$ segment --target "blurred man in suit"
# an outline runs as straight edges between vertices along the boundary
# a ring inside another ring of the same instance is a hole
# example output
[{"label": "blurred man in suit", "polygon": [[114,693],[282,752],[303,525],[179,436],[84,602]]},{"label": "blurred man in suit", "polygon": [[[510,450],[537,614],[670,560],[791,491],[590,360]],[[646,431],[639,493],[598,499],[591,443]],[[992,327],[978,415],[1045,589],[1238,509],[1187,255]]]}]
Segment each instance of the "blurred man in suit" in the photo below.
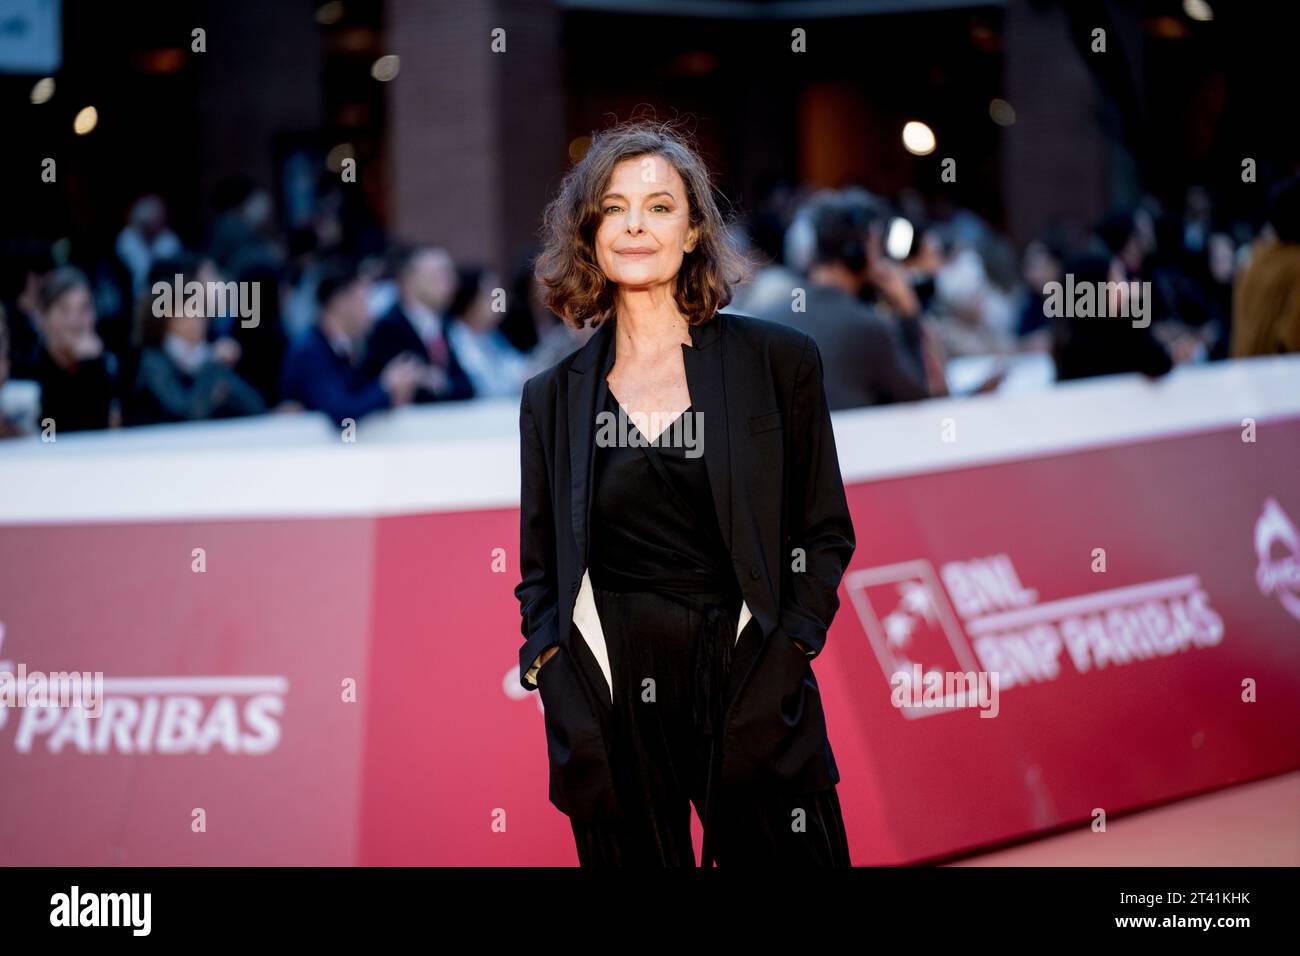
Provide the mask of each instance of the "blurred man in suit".
[{"label": "blurred man in suit", "polygon": [[357,365],[361,347],[371,323],[368,305],[369,281],[351,261],[338,260],[325,265],[317,287],[319,313],[316,324],[294,345],[285,364],[281,392],[287,401],[299,403],[309,409],[324,411],[337,424],[346,419],[357,420],[375,410],[409,403],[426,370],[419,360],[408,355],[396,355],[375,375],[368,375]]},{"label": "blurred man in suit", "polygon": [[398,301],[390,312],[376,323],[370,334],[362,361],[363,374],[374,377],[397,355],[408,354],[417,357],[425,368],[425,376],[414,397],[416,403],[470,399],[475,395],[471,381],[458,360],[447,335],[448,311],[457,288],[458,278],[451,258],[446,251],[436,247],[422,246],[406,250],[397,261]]}]

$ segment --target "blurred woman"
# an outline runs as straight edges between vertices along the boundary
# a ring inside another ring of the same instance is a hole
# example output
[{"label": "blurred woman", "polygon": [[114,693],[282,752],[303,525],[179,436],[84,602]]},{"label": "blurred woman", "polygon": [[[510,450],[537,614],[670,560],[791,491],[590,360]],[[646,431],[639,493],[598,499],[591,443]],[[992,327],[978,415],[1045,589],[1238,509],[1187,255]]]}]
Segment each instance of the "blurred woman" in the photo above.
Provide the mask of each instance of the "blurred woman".
[{"label": "blurred woman", "polygon": [[39,300],[41,338],[34,375],[41,387],[41,431],[65,432],[115,427],[122,423],[117,402],[117,364],[115,356],[105,350],[102,341],[95,332],[95,310],[89,279],[79,268],[64,266],[52,270],[42,279]]},{"label": "blurred woman", "polygon": [[496,275],[479,267],[466,267],[458,270],[458,288],[449,310],[454,319],[450,324],[447,333],[453,350],[473,385],[475,397],[518,396],[529,369],[527,358],[512,345],[500,328],[506,312],[493,309],[493,292],[500,285]]},{"label": "blurred woman", "polygon": [[191,259],[156,262],[151,279],[157,276],[168,282],[168,292],[156,297],[151,290],[140,302],[139,327],[142,348],[131,407],[132,425],[231,417],[265,412],[266,404],[256,390],[232,371],[240,350],[220,348],[223,343],[209,344],[205,294],[202,306],[172,294],[174,277],[180,274],[182,290],[199,271]]},{"label": "blurred woman", "polygon": [[1020,307],[1016,330],[1021,350],[1029,351],[1045,351],[1051,348],[1051,333],[1050,322],[1045,309],[1047,295],[1045,291],[1051,283],[1063,281],[1062,262],[1064,254],[1044,239],[1034,239],[1027,244],[1023,253],[1021,273],[1025,291]]}]

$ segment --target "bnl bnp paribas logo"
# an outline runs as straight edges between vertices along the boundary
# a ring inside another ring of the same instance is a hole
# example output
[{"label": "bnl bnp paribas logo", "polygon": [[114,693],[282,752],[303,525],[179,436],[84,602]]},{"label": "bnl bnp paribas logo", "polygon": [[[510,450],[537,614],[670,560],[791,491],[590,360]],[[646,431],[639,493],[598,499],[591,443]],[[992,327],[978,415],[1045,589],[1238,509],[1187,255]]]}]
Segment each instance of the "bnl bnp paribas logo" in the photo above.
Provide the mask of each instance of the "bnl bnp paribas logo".
[{"label": "bnl bnp paribas logo", "polygon": [[999,694],[1014,688],[1057,681],[1065,672],[1087,676],[1108,668],[1135,666],[1166,656],[1214,647],[1224,639],[1224,623],[1197,574],[1186,574],[1040,602],[1037,589],[1025,586],[1008,554],[995,555],[945,563],[938,571],[925,559],[850,572],[845,578],[846,589],[891,688],[891,701],[905,718],[912,719],[955,710],[978,709],[981,717],[997,716]]},{"label": "bnl bnp paribas logo", "polygon": [[7,734],[12,723],[13,749],[23,755],[39,749],[49,753],[158,755],[222,753],[257,755],[272,753],[279,743],[289,680],[282,676],[182,676],[106,677],[102,672],[32,671],[23,663],[4,659],[5,624],[0,621],[0,730]]},{"label": "bnl bnp paribas logo", "polygon": [[1270,497],[1266,501],[1254,528],[1254,545],[1257,559],[1256,580],[1260,593],[1265,596],[1275,596],[1285,610],[1293,617],[1300,621],[1300,532],[1276,499]]}]

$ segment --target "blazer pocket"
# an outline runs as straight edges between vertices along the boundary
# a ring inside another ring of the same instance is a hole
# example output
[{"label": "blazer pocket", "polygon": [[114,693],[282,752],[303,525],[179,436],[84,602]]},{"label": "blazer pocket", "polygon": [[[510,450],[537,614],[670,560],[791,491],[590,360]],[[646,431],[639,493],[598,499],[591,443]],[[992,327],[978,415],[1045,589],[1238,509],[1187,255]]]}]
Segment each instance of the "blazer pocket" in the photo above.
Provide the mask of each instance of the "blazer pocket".
[{"label": "blazer pocket", "polygon": [[749,420],[749,430],[751,435],[782,428],[781,410],[777,409],[773,411],[751,416]]},{"label": "blazer pocket", "polygon": [[578,819],[594,819],[603,814],[616,814],[616,796],[599,719],[593,707],[575,661],[566,645],[561,644],[559,650],[539,669],[538,676],[539,693],[542,697],[549,766],[549,796],[552,803],[565,814]]},{"label": "blazer pocket", "polygon": [[724,783],[742,785],[771,784],[808,791],[828,786],[824,753],[828,744],[826,726],[819,690],[808,658],[779,627],[765,642],[747,680],[734,703],[733,715],[726,731],[722,775]]},{"label": "blazer pocket", "polygon": [[588,731],[588,708],[567,649],[560,643],[556,652],[539,668],[537,675],[538,690],[543,702],[544,723],[547,727],[551,761],[562,766],[570,759],[572,745]]}]

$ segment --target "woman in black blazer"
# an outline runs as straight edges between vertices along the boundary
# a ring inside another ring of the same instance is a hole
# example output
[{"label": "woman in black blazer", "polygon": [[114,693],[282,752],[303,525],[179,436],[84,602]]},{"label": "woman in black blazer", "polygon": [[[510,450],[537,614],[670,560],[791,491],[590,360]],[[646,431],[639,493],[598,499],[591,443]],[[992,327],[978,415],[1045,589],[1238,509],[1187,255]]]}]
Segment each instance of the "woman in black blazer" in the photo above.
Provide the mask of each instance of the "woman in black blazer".
[{"label": "woman in black blazer", "polygon": [[534,268],[553,310],[570,324],[596,328],[584,346],[525,384],[520,411],[521,457],[521,684],[543,695],[552,803],[570,817],[581,864],[695,865],[688,813],[693,802],[704,826],[703,864],[786,863],[849,865],[848,847],[835,786],[839,779],[811,661],[820,652],[839,604],[838,587],[855,546],[822,380],[822,359],[811,337],[785,325],[719,311],[746,270],[715,202],[707,168],[695,151],[668,126],[628,123],[598,135],[545,212],[546,242]]}]

